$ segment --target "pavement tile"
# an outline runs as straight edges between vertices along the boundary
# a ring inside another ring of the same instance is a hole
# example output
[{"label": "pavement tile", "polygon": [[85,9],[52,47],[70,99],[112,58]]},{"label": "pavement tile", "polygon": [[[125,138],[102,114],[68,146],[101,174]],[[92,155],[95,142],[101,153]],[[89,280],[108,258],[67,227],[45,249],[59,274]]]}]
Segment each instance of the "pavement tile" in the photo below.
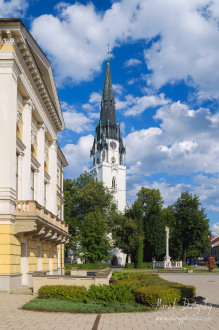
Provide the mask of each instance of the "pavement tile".
[{"label": "pavement tile", "polygon": [[[207,302],[206,307],[209,303],[216,307],[209,309],[200,309],[199,313],[196,308],[177,307],[173,310],[158,310],[153,312],[139,313],[101,314],[98,330],[148,330],[152,329],[159,330],[214,330],[219,328],[219,274],[160,274],[161,277],[168,280],[196,286],[197,290],[197,295],[206,298]],[[34,312],[17,309],[30,300],[34,298],[32,296],[0,294],[0,330],[12,329],[39,330],[53,330],[62,328],[66,330],[92,330],[93,325],[97,314],[80,314],[58,313]],[[204,318],[208,318],[206,321]]]}]

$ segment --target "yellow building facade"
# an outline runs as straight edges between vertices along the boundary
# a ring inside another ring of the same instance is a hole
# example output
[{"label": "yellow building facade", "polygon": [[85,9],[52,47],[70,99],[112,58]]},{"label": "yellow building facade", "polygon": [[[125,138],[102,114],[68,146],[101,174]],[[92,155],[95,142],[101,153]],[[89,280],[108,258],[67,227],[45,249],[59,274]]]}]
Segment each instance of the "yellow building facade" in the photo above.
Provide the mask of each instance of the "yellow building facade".
[{"label": "yellow building facade", "polygon": [[20,19],[0,19],[0,171],[0,291],[10,292],[23,286],[32,286],[32,277],[35,272],[42,272],[46,274],[62,274],[64,267],[64,243],[69,239],[68,226],[63,219],[63,169],[67,164],[66,160],[59,147],[57,140],[57,133],[65,128],[55,83],[50,63]]}]

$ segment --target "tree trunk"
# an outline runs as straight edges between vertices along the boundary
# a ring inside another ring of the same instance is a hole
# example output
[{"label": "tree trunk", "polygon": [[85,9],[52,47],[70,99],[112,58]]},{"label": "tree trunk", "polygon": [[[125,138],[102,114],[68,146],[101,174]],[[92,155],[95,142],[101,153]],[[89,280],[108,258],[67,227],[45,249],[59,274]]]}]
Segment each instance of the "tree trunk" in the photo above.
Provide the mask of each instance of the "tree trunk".
[{"label": "tree trunk", "polygon": [[186,252],[187,252],[185,247],[183,250],[183,262],[186,262]]},{"label": "tree trunk", "polygon": [[142,266],[143,260],[143,241],[141,240],[138,245],[137,256],[137,263],[136,268],[142,268],[143,264]]}]

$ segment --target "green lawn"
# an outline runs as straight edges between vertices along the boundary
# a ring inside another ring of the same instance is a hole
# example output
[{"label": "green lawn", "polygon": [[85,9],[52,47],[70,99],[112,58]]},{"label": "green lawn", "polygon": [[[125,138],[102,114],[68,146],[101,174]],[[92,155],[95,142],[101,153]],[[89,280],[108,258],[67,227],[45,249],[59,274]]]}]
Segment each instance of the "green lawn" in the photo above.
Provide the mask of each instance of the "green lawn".
[{"label": "green lawn", "polygon": [[219,272],[219,268],[218,267],[216,268],[211,272],[207,269],[207,267],[202,269],[198,269],[195,267],[190,267],[192,266],[188,267],[184,270],[173,270],[157,269],[153,270],[152,268],[150,269],[142,269],[130,268],[128,269],[124,268],[123,267],[122,272],[126,272],[143,273],[187,273],[187,269],[192,269],[193,271],[193,273],[212,273]]}]

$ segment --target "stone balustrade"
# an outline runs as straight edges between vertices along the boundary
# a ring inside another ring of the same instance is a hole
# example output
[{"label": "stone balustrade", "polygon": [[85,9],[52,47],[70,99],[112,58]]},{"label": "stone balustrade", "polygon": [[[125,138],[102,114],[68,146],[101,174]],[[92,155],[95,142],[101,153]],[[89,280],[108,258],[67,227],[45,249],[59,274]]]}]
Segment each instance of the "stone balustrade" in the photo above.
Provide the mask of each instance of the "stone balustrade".
[{"label": "stone balustrade", "polygon": [[154,268],[158,268],[165,269],[165,268],[170,269],[175,268],[173,269],[178,268],[183,268],[182,265],[182,261],[172,261],[168,262],[164,260],[165,261],[154,261]]},{"label": "stone balustrade", "polygon": [[16,208],[14,212],[15,220],[15,224],[14,233],[19,234],[23,233],[25,236],[32,235],[36,238],[40,238],[40,240],[44,240],[52,242],[55,244],[61,244],[66,243],[70,236],[68,232],[68,224],[63,221],[37,202],[32,200],[16,200],[15,203]]}]

